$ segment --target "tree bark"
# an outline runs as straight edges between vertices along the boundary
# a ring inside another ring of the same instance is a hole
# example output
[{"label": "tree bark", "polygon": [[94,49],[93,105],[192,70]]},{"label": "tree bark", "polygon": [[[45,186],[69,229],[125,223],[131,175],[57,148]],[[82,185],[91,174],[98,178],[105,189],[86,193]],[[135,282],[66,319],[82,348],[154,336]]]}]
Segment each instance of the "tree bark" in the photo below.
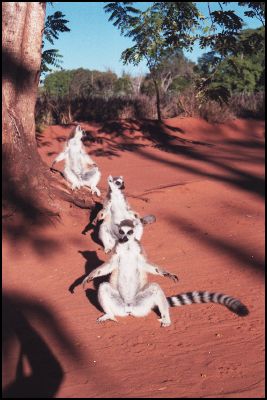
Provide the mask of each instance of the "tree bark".
[{"label": "tree bark", "polygon": [[153,79],[154,87],[155,85],[156,97],[156,101],[157,115],[158,121],[162,121],[161,111],[160,98],[160,93],[158,84],[156,80],[157,79]]},{"label": "tree bark", "polygon": [[14,201],[14,190],[18,191],[21,202],[24,195],[33,197],[37,190],[44,198],[48,191],[47,175],[49,170],[42,161],[37,150],[34,113],[40,73],[42,35],[44,27],[46,3],[40,2],[3,2],[2,7],[2,64],[3,68],[2,85],[2,103],[3,161],[4,195],[5,200]]}]

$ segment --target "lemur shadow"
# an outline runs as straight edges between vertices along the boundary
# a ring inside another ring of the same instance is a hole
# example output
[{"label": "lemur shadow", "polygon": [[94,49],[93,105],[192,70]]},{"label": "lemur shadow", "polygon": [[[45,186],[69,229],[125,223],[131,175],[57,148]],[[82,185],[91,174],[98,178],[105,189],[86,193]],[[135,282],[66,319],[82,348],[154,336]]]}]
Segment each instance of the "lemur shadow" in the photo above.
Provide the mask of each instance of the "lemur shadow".
[{"label": "lemur shadow", "polygon": [[103,207],[102,203],[96,202],[94,207],[91,211],[90,214],[90,218],[89,222],[85,227],[81,233],[85,235],[88,231],[92,230],[92,231],[90,235],[93,241],[98,244],[102,246],[102,243],[99,238],[99,228],[101,224],[102,223],[97,223],[97,225],[93,225],[92,223],[93,221],[96,217],[98,213]]},{"label": "lemur shadow", "polygon": [[[89,273],[104,263],[104,261],[100,260],[97,255],[96,251],[77,251],[86,259],[85,268],[85,273],[80,277],[75,280],[70,286],[68,290],[73,294],[75,287],[81,285],[83,281]],[[93,280],[94,289],[86,289],[85,293],[90,303],[96,307],[99,311],[103,311],[98,301],[97,295],[98,289],[101,283],[109,280],[109,276],[102,277],[96,278]]]}]

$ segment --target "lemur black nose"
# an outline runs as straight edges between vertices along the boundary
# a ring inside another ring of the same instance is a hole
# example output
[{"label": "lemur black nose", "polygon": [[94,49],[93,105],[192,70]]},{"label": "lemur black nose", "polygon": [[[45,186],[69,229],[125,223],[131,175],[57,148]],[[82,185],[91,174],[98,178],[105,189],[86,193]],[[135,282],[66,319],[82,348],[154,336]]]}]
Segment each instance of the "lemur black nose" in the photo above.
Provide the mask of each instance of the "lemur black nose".
[{"label": "lemur black nose", "polygon": [[123,236],[123,237],[119,239],[119,241],[120,243],[124,243],[128,241],[128,240],[127,236]]}]

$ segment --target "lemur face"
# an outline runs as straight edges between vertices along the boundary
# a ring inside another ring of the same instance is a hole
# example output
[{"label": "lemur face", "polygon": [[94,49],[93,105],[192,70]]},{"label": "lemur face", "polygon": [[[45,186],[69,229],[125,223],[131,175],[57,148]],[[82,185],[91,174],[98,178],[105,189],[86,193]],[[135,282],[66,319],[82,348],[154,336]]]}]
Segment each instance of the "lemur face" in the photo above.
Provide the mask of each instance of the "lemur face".
[{"label": "lemur face", "polygon": [[122,176],[116,177],[109,176],[108,179],[108,184],[111,190],[114,188],[120,189],[121,190],[125,189],[124,181]]},{"label": "lemur face", "polygon": [[85,134],[85,130],[84,132],[79,124],[76,128],[75,133],[75,139],[77,140],[81,140]]},{"label": "lemur face", "polygon": [[125,243],[134,239],[135,221],[131,220],[123,220],[118,226],[118,231],[119,243]]}]

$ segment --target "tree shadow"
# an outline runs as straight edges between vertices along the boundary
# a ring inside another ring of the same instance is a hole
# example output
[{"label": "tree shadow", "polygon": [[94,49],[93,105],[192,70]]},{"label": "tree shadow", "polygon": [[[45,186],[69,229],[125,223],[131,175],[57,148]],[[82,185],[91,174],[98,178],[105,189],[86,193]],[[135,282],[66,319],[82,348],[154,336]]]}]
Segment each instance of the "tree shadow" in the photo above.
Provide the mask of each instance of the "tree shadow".
[{"label": "tree shadow", "polygon": [[27,85],[27,81],[31,81],[32,79],[32,70],[31,70],[24,65],[18,62],[17,58],[14,55],[10,49],[2,47],[2,79],[6,79],[11,81],[15,81],[18,88],[22,89]]},{"label": "tree shadow", "polygon": [[[264,143],[257,138],[253,137],[241,139],[230,139],[224,135],[218,126],[212,126],[205,128],[205,133],[209,133],[213,136],[215,131],[221,136],[218,143],[218,134],[216,137],[216,144],[212,142],[212,136],[210,142],[198,140],[191,140],[179,137],[180,133],[184,134],[186,132],[178,127],[172,127],[166,123],[152,120],[146,120],[136,121],[129,119],[130,120],[114,121],[105,122],[98,130],[94,139],[97,140],[98,134],[106,133],[105,137],[101,137],[102,149],[92,150],[91,154],[110,157],[115,156],[119,156],[120,151],[133,151],[149,159],[161,162],[194,174],[200,176],[210,177],[220,181],[226,182],[245,191],[252,192],[261,197],[265,197],[265,192],[264,179],[250,172],[244,167],[240,165],[240,161],[259,164],[263,162],[264,158],[259,155],[251,154],[248,152],[253,149],[264,152]],[[171,153],[185,158],[189,160],[195,160],[199,161],[205,165],[210,165],[222,173],[206,172],[195,166],[186,165],[183,160],[174,162],[145,150],[150,147],[154,147],[158,149],[163,153]],[[134,133],[131,137],[131,132],[141,132],[137,139]],[[142,136],[145,142],[137,143]],[[234,126],[230,128],[239,129]]]},{"label": "tree shadow", "polygon": [[219,237],[219,236],[209,234],[194,223],[192,221],[180,216],[174,216],[173,214],[166,217],[169,223],[177,226],[179,230],[188,234],[192,239],[192,235],[196,236],[196,240],[206,246],[210,247],[226,254],[234,260],[255,270],[259,272],[264,274],[265,270],[265,264],[264,259],[260,259],[262,258],[254,253],[253,256],[245,246],[242,248],[235,245],[232,241],[228,241]]},{"label": "tree shadow", "polygon": [[[65,329],[63,330],[57,321],[46,306],[41,305],[18,294],[8,294],[4,293],[2,307],[3,315],[2,319],[3,361],[4,365],[14,361],[14,354],[17,350],[16,341],[18,341],[20,347],[18,360],[16,368],[15,379],[4,387],[3,394],[3,398],[51,398],[55,396],[63,380],[64,372],[56,354],[52,351],[40,332],[40,328],[36,329],[31,325],[30,320],[37,317],[42,326],[52,334],[65,350],[69,356],[77,362],[81,360],[82,356],[79,351],[75,348]],[[30,373],[27,373],[24,366],[26,360],[30,368]],[[10,378],[6,367],[4,371],[9,381]]]},{"label": "tree shadow", "polygon": [[[98,128],[96,132],[90,131],[87,140],[86,146],[95,142],[103,147],[90,151],[90,155],[97,156],[118,157],[120,151],[133,151],[137,152],[140,149],[152,146],[164,151],[171,151],[172,147],[171,145],[173,141],[180,143],[182,146],[186,144],[212,147],[215,146],[211,143],[182,138],[177,134],[185,134],[184,130],[178,127],[173,127],[161,121],[150,120],[146,119],[136,121],[132,119],[124,119],[126,120],[110,121],[106,121]],[[145,143],[141,142],[145,140]]]},{"label": "tree shadow", "polygon": [[[48,182],[48,170],[44,163],[41,162],[37,149],[44,135],[39,132],[36,137],[37,146],[27,139],[27,134],[30,132],[25,132],[24,122],[15,115],[14,104],[8,104],[10,101],[3,96],[3,103],[4,109],[14,121],[18,136],[13,138],[12,145],[8,140],[3,143],[2,150],[2,180],[3,190],[2,194],[3,204],[3,212],[2,216],[4,220],[3,229],[6,236],[17,243],[20,241],[30,241],[36,251],[42,253],[45,246],[53,250],[57,248],[57,244],[53,241],[42,238],[39,228],[47,225],[54,224],[59,218],[59,214],[54,212],[47,208],[47,204],[50,199],[50,194]],[[2,49],[2,74],[3,80],[14,84],[18,91],[24,93],[28,86],[33,87],[33,80],[36,81],[36,90],[39,76],[34,73],[32,69],[23,62],[19,62],[14,52],[7,47],[7,42]],[[18,140],[22,149],[29,149],[27,160],[19,154],[14,152],[18,145],[14,145]],[[4,124],[3,128],[5,133],[10,131],[10,126],[4,118]]]},{"label": "tree shadow", "polygon": [[43,255],[56,250],[60,247],[60,243],[43,236],[42,231],[43,227],[54,226],[61,221],[59,213],[52,211],[45,206],[30,190],[26,190],[27,184],[27,177],[25,177],[25,185],[22,181],[16,182],[10,172],[13,169],[9,168],[9,160],[5,156],[5,152],[3,152],[2,166],[3,206],[3,212],[2,216],[3,224],[3,231],[7,238],[14,243],[25,242],[29,242],[38,254]]},{"label": "tree shadow", "polygon": [[156,155],[140,150],[137,152],[145,158],[163,163],[182,170],[193,173],[200,176],[214,179],[218,181],[225,182],[237,188],[247,192],[252,192],[261,198],[265,198],[265,180],[251,173],[241,169],[219,161],[219,157],[214,156],[214,158],[198,153],[194,150],[186,149],[177,146],[171,151],[176,153],[180,149],[181,154],[191,159],[197,159],[208,165],[209,164],[219,168],[222,173],[208,172],[196,167],[187,165],[182,161],[172,161]]},{"label": "tree shadow", "polygon": [[[119,157],[124,150],[134,152],[148,159],[156,161],[198,176],[209,178],[224,182],[244,191],[254,193],[261,198],[265,196],[264,179],[256,174],[249,171],[247,164],[263,164],[264,158],[263,154],[264,148],[263,140],[253,135],[234,138],[229,137],[219,125],[206,125],[201,132],[210,136],[211,141],[192,140],[179,136],[187,132],[178,127],[173,127],[168,123],[145,119],[141,120],[126,119],[124,120],[112,120],[93,124],[94,130],[88,130],[89,134],[87,144],[99,144],[89,149],[89,154],[95,156],[104,156],[110,158]],[[241,126],[229,123],[230,131],[236,130],[238,135],[252,128],[250,121],[246,121]],[[180,156],[176,162],[164,156],[164,152]],[[201,162],[198,166],[188,164],[190,160]],[[158,154],[150,152],[151,147],[157,148],[160,152]]]},{"label": "tree shadow", "polygon": [[177,132],[184,134],[186,133],[184,130],[178,127],[175,127],[171,125],[169,125],[166,123],[165,122],[165,127],[172,131]]}]

